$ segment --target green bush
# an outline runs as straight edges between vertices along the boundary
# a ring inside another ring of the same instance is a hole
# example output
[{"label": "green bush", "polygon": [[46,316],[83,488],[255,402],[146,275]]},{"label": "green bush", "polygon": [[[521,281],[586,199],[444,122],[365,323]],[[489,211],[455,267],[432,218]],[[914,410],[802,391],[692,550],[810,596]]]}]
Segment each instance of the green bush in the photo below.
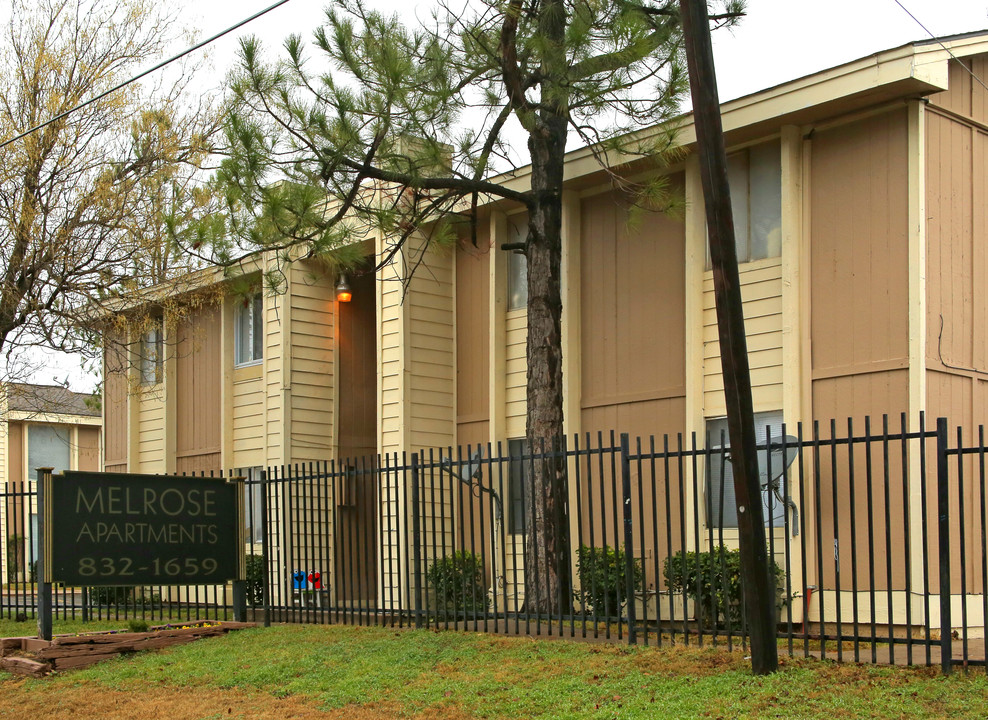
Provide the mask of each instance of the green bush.
[{"label": "green bush", "polygon": [[438,610],[448,613],[474,613],[487,610],[490,602],[487,591],[483,564],[477,556],[468,551],[456,551],[452,555],[436,560],[427,572],[428,582],[435,592]]},{"label": "green bush", "polygon": [[148,622],[142,619],[132,619],[128,621],[128,628],[130,632],[138,633],[139,632],[147,632],[149,628]]},{"label": "green bush", "polygon": [[246,601],[249,606],[254,607],[260,606],[263,602],[263,584],[265,568],[265,563],[264,556],[259,554],[252,554],[246,556],[246,572],[245,581]]},{"label": "green bush", "polygon": [[131,586],[93,586],[89,588],[90,604],[96,606],[124,605],[130,602],[134,593],[134,588]]},{"label": "green bush", "polygon": [[[625,551],[605,545],[599,548],[582,545],[579,549],[577,561],[577,573],[580,587],[574,593],[575,600],[590,613],[600,616],[618,616],[627,598],[626,563]],[[634,588],[639,589],[643,586],[643,574],[641,562],[636,559],[632,563]]]},{"label": "green bush", "polygon": [[[719,546],[713,550],[706,552],[679,552],[665,559],[663,573],[668,589],[675,593],[683,593],[696,603],[697,618],[706,626],[724,626],[728,618],[734,627],[739,627],[742,619],[742,596],[740,551]],[[773,562],[771,568],[777,589],[777,609],[784,604],[782,583],[783,573],[778,564]]]}]

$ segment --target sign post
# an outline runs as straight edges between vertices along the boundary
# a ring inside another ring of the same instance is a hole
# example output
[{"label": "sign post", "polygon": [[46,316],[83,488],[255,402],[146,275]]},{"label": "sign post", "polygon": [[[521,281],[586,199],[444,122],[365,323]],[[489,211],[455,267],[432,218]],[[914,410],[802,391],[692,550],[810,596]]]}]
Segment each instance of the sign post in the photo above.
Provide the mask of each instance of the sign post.
[{"label": "sign post", "polygon": [[53,631],[51,582],[47,580],[49,564],[49,559],[46,555],[50,545],[44,541],[46,534],[52,526],[48,512],[50,505],[49,499],[50,481],[52,476],[53,468],[47,467],[37,468],[38,535],[40,540],[39,544],[41,550],[37,559],[36,589],[37,605],[37,622],[39,639],[51,641]]}]

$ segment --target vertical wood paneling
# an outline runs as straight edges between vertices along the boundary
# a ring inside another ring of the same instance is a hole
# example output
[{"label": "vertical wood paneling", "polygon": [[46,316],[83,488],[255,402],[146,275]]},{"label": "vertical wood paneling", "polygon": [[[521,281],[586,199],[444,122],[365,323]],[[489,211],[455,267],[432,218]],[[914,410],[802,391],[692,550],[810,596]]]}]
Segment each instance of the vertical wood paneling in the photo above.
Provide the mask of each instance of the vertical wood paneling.
[{"label": "vertical wood paneling", "polygon": [[[490,342],[488,301],[489,303],[490,266],[489,227],[478,228],[477,248],[468,241],[461,242],[456,254],[456,354],[457,442],[486,442],[488,437],[478,437],[466,430],[467,426],[488,421],[490,411],[489,402],[490,393],[489,370]],[[470,440],[465,439],[465,434],[471,436]]]},{"label": "vertical wood paneling", "polygon": [[222,434],[221,369],[221,335],[220,306],[213,305],[200,309],[190,318],[180,323],[176,329],[177,345],[169,350],[175,352],[176,374],[176,453],[178,458],[219,452]]},{"label": "vertical wood paneling", "polygon": [[[652,212],[629,223],[628,208],[618,193],[607,193],[583,199],[581,210],[581,285],[582,427],[587,431],[615,429],[643,435],[680,432],[685,426],[685,246],[685,230],[682,220]],[[681,185],[681,178],[673,179],[674,186]]]},{"label": "vertical wood paneling", "polygon": [[127,376],[128,366],[125,349],[118,338],[111,334],[105,343],[104,356],[103,420],[105,463],[107,467],[126,466],[128,447],[127,433],[128,427],[128,401],[129,385]]},{"label": "vertical wood paneling", "polygon": [[[906,361],[908,357],[907,191],[906,184],[906,111],[894,111],[814,134],[812,143],[811,214],[811,295],[812,365],[815,376],[821,371],[853,373],[887,361]],[[817,418],[829,417],[814,409]]]},{"label": "vertical wood paneling", "polygon": [[83,471],[100,471],[100,438],[101,432],[99,427],[80,426],[78,430],[78,470]]},{"label": "vertical wood paneling", "polygon": [[[930,103],[971,118],[981,123],[988,123],[988,93],[983,86],[972,78],[971,74],[956,60],[949,61],[948,90],[930,96]],[[962,58],[964,62],[978,78],[984,79],[988,70],[988,55],[978,55]]]},{"label": "vertical wood paneling", "polygon": [[374,276],[370,273],[352,277],[353,299],[350,303],[338,303],[339,339],[337,369],[339,384],[339,416],[338,439],[340,451],[339,459],[375,456],[377,448],[377,396],[376,385],[377,329],[375,317]]}]

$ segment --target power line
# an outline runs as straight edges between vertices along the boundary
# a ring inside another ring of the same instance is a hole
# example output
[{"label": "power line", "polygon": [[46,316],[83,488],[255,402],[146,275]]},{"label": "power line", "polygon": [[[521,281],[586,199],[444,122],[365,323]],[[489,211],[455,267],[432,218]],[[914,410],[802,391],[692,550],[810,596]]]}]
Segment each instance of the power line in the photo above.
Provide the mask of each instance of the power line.
[{"label": "power line", "polygon": [[0,144],[0,149],[37,131],[121,89],[209,44],[277,8],[289,2],[289,0],[278,0],[277,2],[220,32],[200,42],[117,85],[5,141]]},{"label": "power line", "polygon": [[906,8],[900,0],[892,0],[915,22],[934,40],[939,44],[941,48],[947,52],[949,56],[965,69],[972,78],[986,90],[988,90],[988,86],[961,60],[933,33],[914,15]]}]

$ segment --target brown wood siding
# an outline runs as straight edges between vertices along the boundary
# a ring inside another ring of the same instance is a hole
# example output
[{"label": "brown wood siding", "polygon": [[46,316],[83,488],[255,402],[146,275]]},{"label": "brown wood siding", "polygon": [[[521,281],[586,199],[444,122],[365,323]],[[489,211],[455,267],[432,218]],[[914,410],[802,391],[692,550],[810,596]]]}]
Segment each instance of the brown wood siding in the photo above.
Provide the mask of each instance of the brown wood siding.
[{"label": "brown wood siding", "polygon": [[100,471],[100,429],[97,427],[80,426],[78,430],[78,469],[81,471]]},{"label": "brown wood siding", "polygon": [[350,281],[353,292],[351,303],[338,303],[339,343],[338,372],[339,392],[339,420],[338,424],[340,459],[362,457],[375,455],[377,451],[376,429],[377,417],[376,365],[377,347],[375,312],[375,277],[370,273],[353,276]]},{"label": "brown wood siding", "polygon": [[[645,448],[654,434],[657,450],[662,448],[663,434],[670,434],[674,446],[676,435],[685,429],[685,228],[682,220],[659,214],[649,214],[629,226],[627,205],[615,192],[583,199],[581,209],[581,282],[582,430],[591,434],[591,446],[597,446],[596,432],[604,432],[603,444],[608,445],[610,430],[630,433],[633,448],[639,435]],[[646,467],[641,491],[645,507],[652,507],[654,487],[657,516],[638,517],[638,502],[634,503],[635,525],[642,526],[648,543],[656,532],[664,553],[668,551],[667,537],[672,537],[672,553],[681,548],[680,507],[685,503],[675,466],[668,480],[659,467],[654,482]],[[581,480],[581,531],[583,545],[596,545],[624,546],[615,522],[616,502],[607,467],[602,479],[596,469]],[[645,564],[645,584],[661,588],[663,580],[656,576],[651,558]],[[638,467],[632,470],[633,496],[638,498]],[[640,555],[640,533],[634,533],[633,550]],[[668,509],[664,503],[667,489],[671,500]]]},{"label": "brown wood siding", "polygon": [[[930,96],[930,103],[974,119],[981,123],[988,123],[988,91],[956,60],[951,60],[949,64],[948,90]],[[988,74],[988,55],[979,55],[964,58],[963,61],[978,78],[985,78]]]},{"label": "brown wood siding", "polygon": [[[222,428],[221,310],[219,306],[211,306],[203,309],[188,320],[179,324],[176,330],[176,396],[175,400],[176,424],[176,453],[178,460],[201,455],[211,455],[220,451]],[[188,460],[194,465],[196,460]]]},{"label": "brown wood siding", "polygon": [[633,225],[629,225],[627,205],[617,193],[607,193],[583,200],[581,214],[581,289],[582,425],[585,432],[617,430],[643,435],[682,431],[685,424],[685,229],[682,221],[662,214],[649,214]]},{"label": "brown wood siding", "polygon": [[106,467],[121,466],[126,467],[128,450],[128,418],[127,414],[129,386],[127,375],[128,366],[125,347],[119,343],[119,339],[111,335],[107,341],[104,352],[105,374],[103,391],[104,431],[104,455]]},{"label": "brown wood siding", "polygon": [[[929,111],[927,117],[927,166],[926,179],[927,227],[927,345],[926,362],[928,370],[927,405],[931,417],[944,416],[965,428],[966,437],[972,438],[975,426],[988,421],[975,386],[988,370],[988,291],[984,288],[988,275],[988,258],[985,253],[986,233],[984,208],[988,199],[985,178],[988,161],[988,134],[969,124]],[[963,387],[963,391],[945,392],[941,373],[955,376],[952,386]]]},{"label": "brown wood siding", "polygon": [[[812,415],[821,422],[820,437],[830,437],[830,420],[835,419],[837,436],[846,436],[850,416],[856,436],[864,433],[864,418],[870,416],[872,434],[882,434],[882,415],[890,415],[890,433],[900,429],[900,414],[908,410],[908,264],[907,117],[904,110],[881,114],[812,135],[810,192]],[[857,569],[868,566],[867,544],[859,539],[867,525],[866,452],[860,447],[853,457],[853,475],[845,446],[838,449],[833,467],[829,454],[820,454],[821,501],[819,512],[808,497],[800,511],[807,523],[808,538],[819,531],[813,526],[819,516],[823,538],[837,538],[842,578],[850,577],[852,558],[850,537],[852,505],[856,513]],[[871,505],[875,537],[889,540],[890,553],[883,542],[876,543],[874,558],[876,568],[875,589],[885,589],[890,569],[894,588],[902,587],[905,569],[905,518],[902,494],[901,446],[890,452],[889,526],[885,524],[886,504],[881,488],[882,448],[880,442],[872,451],[873,480],[877,489]],[[820,589],[833,589],[837,578],[832,561],[824,561]]]},{"label": "brown wood siding", "polygon": [[490,265],[489,228],[478,228],[477,248],[468,240],[462,243],[456,254],[456,359],[457,439],[458,444],[472,444],[489,440],[489,436],[484,435],[489,429],[490,398],[490,311],[489,307]]},{"label": "brown wood siding", "polygon": [[852,416],[859,419],[867,412],[898,414],[908,408],[908,373],[896,371],[906,367],[908,356],[908,284],[906,111],[895,111],[817,133],[813,136],[810,191],[811,201],[811,316],[814,417],[824,421]]},{"label": "brown wood siding", "polygon": [[7,450],[7,460],[6,477],[9,482],[19,482],[25,480],[23,464],[24,463],[23,454],[23,424],[18,422],[9,422],[8,427]]},{"label": "brown wood siding", "polygon": [[176,473],[181,474],[218,474],[223,471],[220,452],[205,453],[176,458]]}]

